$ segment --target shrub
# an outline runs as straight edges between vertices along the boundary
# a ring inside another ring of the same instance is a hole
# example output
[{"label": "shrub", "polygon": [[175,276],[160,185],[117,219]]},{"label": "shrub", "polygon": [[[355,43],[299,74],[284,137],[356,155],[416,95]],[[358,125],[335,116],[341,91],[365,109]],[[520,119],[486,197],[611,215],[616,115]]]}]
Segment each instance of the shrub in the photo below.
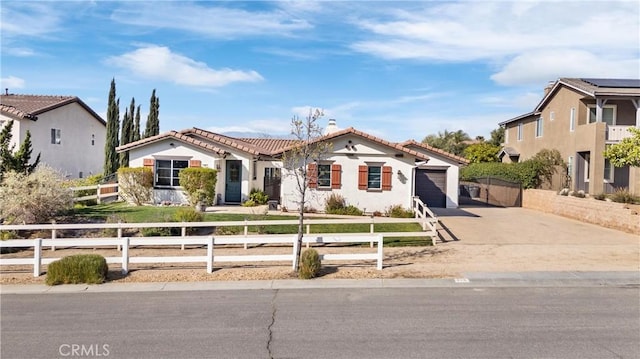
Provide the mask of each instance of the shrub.
[{"label": "shrub", "polygon": [[215,200],[215,189],[217,181],[217,171],[211,168],[195,167],[190,167],[179,172],[179,183],[183,188],[191,204],[194,205],[198,203],[202,203],[208,206],[213,205]]},{"label": "shrub", "polygon": [[[176,222],[200,222],[204,221],[204,215],[200,212],[191,207],[185,207],[177,210],[172,218]],[[192,235],[197,232],[197,228],[190,227],[186,229],[187,235]]]},{"label": "shrub", "polygon": [[1,241],[20,238],[17,232],[13,231],[0,231],[0,239]]},{"label": "shrub", "polygon": [[172,236],[172,233],[171,228],[165,227],[147,227],[145,228],[141,228],[140,232],[143,237],[151,237],[168,236]]},{"label": "shrub", "polygon": [[253,188],[255,189],[252,189],[249,195],[249,199],[254,201],[257,205],[262,205],[266,204],[268,200],[268,196],[264,191],[257,189]]},{"label": "shrub", "polygon": [[242,203],[242,206],[245,207],[253,207],[257,205],[255,201],[251,199],[249,199]]},{"label": "shrub", "polygon": [[564,189],[560,190],[558,194],[562,196],[568,196],[570,192],[571,191],[567,188],[562,188]]},{"label": "shrub", "polygon": [[640,202],[640,198],[637,197],[633,195],[627,190],[622,188],[618,188],[609,197],[613,202],[626,203],[631,204]]},{"label": "shrub", "polygon": [[118,171],[118,181],[119,195],[126,201],[134,204],[138,206],[152,201],[153,195],[152,189],[153,185],[153,171],[149,168],[144,167],[130,168],[120,168]]},{"label": "shrub", "polygon": [[414,218],[415,214],[412,210],[403,208],[401,205],[394,205],[387,208],[385,212],[386,216],[396,218]]},{"label": "shrub", "polygon": [[63,176],[53,169],[45,165],[40,165],[33,173],[26,175],[22,173],[10,172],[6,173],[0,187],[0,221],[4,220],[4,224],[23,223],[29,224],[49,222],[55,215],[70,210],[73,206],[73,195],[71,191],[63,186]]},{"label": "shrub", "polygon": [[330,196],[325,199],[325,212],[328,213],[334,213],[334,211],[342,209],[347,206],[346,205],[346,201],[344,197],[336,193],[332,193]]},{"label": "shrub", "polygon": [[317,213],[317,209],[313,207],[309,206],[305,206],[303,210],[304,213]]},{"label": "shrub", "polygon": [[581,190],[577,191],[574,191],[570,192],[570,195],[578,198],[585,198],[586,196],[585,192]]},{"label": "shrub", "polygon": [[530,159],[522,162],[514,163],[472,163],[460,170],[460,179],[469,181],[482,177],[495,177],[510,181],[521,183],[523,188],[538,188],[545,180],[550,182],[553,174],[557,172],[558,167],[566,167],[566,166],[557,150],[549,150],[543,149]]},{"label": "shrub", "polygon": [[602,193],[600,193],[593,196],[593,198],[597,200],[601,200],[602,201],[606,199],[606,194]]},{"label": "shrub", "polygon": [[349,215],[356,216],[361,216],[363,215],[363,211],[353,205],[348,205],[348,206],[342,209],[337,211],[333,214]]},{"label": "shrub", "polygon": [[300,260],[299,270],[298,277],[301,279],[310,279],[315,277],[319,274],[321,267],[321,262],[320,257],[317,251],[313,248],[309,248],[304,250],[301,255]]},{"label": "shrub", "polygon": [[106,260],[103,256],[95,254],[83,254],[77,255],[67,256],[48,265],[46,280],[46,285],[71,284],[83,283],[92,284],[104,283],[108,272],[108,268]]}]

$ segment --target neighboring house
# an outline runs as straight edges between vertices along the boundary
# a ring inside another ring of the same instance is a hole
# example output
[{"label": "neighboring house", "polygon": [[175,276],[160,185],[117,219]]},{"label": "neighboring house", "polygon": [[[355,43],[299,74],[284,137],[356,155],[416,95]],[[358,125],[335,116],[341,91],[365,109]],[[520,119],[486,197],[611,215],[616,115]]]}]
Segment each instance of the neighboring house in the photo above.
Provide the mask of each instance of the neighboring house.
[{"label": "neighboring house", "polygon": [[102,173],[104,161],[104,151],[106,135],[106,122],[88,106],[76,96],[65,96],[25,95],[5,94],[0,96],[0,127],[6,125],[10,120],[14,120],[12,132],[11,146],[15,144],[16,151],[25,138],[26,132],[30,131],[33,150],[32,155],[32,162],[40,154],[40,161],[59,171],[68,178],[80,178]]},{"label": "neighboring house", "polygon": [[631,134],[626,130],[630,127],[640,127],[640,79],[593,79],[561,78],[545,88],[545,95],[533,111],[500,123],[505,129],[505,143],[500,155],[502,162],[516,162],[528,159],[543,149],[558,149],[568,166],[566,177],[570,190],[581,190],[593,194],[613,192],[617,188],[626,188],[636,194],[640,194],[640,168],[630,167],[615,168],[602,156],[606,146],[617,143]]},{"label": "neighboring house", "polygon": [[[458,207],[458,166],[467,162],[462,159],[439,150],[411,141],[400,144],[390,142],[351,128],[339,131],[332,120],[324,136],[318,141],[330,141],[332,150],[317,162],[310,165],[310,187],[307,196],[308,206],[320,211],[324,210],[324,200],[332,193],[340,194],[351,204],[367,212],[383,211],[390,206],[399,205],[410,209],[413,195],[420,196],[429,207]],[[179,185],[178,176],[180,170],[189,167],[207,167],[216,169],[219,173],[216,187],[217,203],[241,203],[247,200],[252,188],[264,190],[271,200],[277,200],[282,206],[291,210],[297,208],[298,195],[295,191],[294,177],[283,167],[281,159],[287,148],[295,144],[296,140],[260,138],[235,138],[214,133],[193,127],[179,132],[172,131],[118,147],[118,152],[129,151],[131,167],[147,166],[153,169],[155,202],[184,202],[185,198]]]}]

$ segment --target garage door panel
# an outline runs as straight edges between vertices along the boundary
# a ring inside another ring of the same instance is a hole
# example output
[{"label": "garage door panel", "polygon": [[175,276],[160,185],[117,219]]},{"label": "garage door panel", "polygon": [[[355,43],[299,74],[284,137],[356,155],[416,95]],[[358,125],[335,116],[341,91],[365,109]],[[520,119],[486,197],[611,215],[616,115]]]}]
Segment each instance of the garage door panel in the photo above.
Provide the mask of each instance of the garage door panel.
[{"label": "garage door panel", "polygon": [[429,207],[446,207],[446,185],[447,179],[446,170],[440,170],[418,169],[416,171],[415,194]]}]

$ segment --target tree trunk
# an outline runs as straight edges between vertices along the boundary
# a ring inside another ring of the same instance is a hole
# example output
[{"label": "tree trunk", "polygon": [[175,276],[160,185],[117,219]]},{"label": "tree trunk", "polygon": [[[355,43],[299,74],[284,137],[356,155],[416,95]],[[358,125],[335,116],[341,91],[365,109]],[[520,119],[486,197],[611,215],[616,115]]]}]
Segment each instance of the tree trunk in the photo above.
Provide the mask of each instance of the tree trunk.
[{"label": "tree trunk", "polygon": [[302,242],[304,231],[304,197],[300,204],[299,211],[298,236],[297,237],[297,247],[295,259],[294,270],[297,273],[299,269],[299,263],[301,255]]}]

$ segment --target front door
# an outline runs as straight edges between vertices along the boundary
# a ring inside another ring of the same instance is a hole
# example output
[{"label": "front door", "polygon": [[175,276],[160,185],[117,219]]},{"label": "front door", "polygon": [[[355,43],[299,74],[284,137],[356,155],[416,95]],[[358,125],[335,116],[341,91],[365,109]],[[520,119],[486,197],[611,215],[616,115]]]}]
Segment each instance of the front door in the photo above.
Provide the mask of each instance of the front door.
[{"label": "front door", "polygon": [[226,163],[225,190],[225,202],[240,202],[241,200],[242,167],[242,162],[238,160],[227,160]]}]

